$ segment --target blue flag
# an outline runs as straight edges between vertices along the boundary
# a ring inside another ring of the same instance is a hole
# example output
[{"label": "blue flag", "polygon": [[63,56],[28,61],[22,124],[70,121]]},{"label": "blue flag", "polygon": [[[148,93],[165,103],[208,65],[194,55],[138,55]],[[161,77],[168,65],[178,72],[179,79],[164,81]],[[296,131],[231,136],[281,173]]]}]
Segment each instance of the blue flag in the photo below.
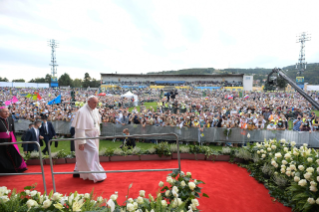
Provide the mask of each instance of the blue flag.
[{"label": "blue flag", "polygon": [[61,103],[61,95],[58,96],[54,99],[48,102],[48,105],[57,104]]}]

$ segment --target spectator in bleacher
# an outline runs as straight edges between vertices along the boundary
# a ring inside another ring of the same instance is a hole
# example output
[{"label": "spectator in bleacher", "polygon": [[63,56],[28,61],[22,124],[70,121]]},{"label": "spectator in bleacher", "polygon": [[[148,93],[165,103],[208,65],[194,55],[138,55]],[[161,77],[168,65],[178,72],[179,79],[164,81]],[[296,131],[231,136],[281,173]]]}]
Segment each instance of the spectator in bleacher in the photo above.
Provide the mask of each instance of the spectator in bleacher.
[{"label": "spectator in bleacher", "polygon": [[302,116],[298,115],[297,120],[296,118],[293,122],[293,131],[300,131],[300,127],[303,122],[302,123],[301,117]]},{"label": "spectator in bleacher", "polygon": [[267,130],[276,130],[276,127],[274,119],[273,121],[272,119],[267,127]]}]

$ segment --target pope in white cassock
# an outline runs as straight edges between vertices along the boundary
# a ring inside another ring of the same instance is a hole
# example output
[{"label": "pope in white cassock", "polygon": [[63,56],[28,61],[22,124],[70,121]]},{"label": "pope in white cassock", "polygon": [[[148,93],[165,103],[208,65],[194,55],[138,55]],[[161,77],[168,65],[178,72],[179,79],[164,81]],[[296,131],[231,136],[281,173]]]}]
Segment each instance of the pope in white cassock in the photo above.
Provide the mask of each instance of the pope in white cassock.
[{"label": "pope in white cassock", "polygon": [[[90,96],[87,102],[77,113],[71,125],[75,128],[75,143],[76,163],[74,171],[104,171],[103,167],[100,165],[99,158],[99,139],[76,140],[76,138],[94,137],[98,137],[100,134],[100,126],[101,120],[100,116],[96,107],[98,103],[98,98],[94,96]],[[106,173],[92,173],[90,174],[74,174],[73,177],[79,177],[85,180],[87,179],[91,180],[95,182],[100,182],[106,179]]]}]

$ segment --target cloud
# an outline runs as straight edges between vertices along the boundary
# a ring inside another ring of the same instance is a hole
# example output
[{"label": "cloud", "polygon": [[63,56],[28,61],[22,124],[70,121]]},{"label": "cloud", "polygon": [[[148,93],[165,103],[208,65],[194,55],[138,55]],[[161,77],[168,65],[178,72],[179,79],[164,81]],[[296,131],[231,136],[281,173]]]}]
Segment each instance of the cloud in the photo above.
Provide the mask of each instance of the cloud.
[{"label": "cloud", "polygon": [[231,68],[250,68],[261,67],[270,68],[291,65],[297,62],[300,46],[296,41],[296,35],[304,30],[312,34],[312,40],[306,43],[306,59],[309,63],[318,61],[319,31],[314,25],[312,20],[319,20],[319,14],[316,10],[319,5],[318,0],[307,1],[307,10],[300,10],[301,1],[279,1],[271,0],[262,2],[251,0],[234,1],[236,0],[214,1],[208,0],[162,1],[150,0],[132,1],[118,0],[110,1],[98,0],[91,2],[80,0],[55,0],[47,1],[25,0],[16,1],[2,0],[0,4],[0,76],[11,80],[19,76],[23,77],[27,80],[36,77],[43,77],[51,71],[49,66],[51,50],[47,45],[48,39],[57,39],[60,44],[56,52],[58,66],[57,71],[59,76],[66,72],[73,78],[83,78],[85,72],[89,72],[92,77],[99,79],[101,73],[140,73],[196,67]]}]

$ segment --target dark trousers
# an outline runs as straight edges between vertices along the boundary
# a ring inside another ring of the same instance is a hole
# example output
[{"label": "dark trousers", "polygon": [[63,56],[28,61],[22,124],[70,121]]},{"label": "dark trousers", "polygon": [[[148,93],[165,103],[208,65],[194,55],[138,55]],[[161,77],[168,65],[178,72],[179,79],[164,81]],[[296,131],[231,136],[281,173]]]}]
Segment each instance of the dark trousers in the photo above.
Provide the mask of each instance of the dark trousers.
[{"label": "dark trousers", "polygon": [[[71,151],[75,151],[75,148],[74,141],[73,139],[70,143],[70,147]],[[71,127],[70,130],[71,137],[74,137],[75,133],[75,128],[73,127]]]},{"label": "dark trousers", "polygon": [[[44,150],[43,151],[42,150],[43,154],[47,154],[45,153],[48,152],[48,146],[49,140],[53,139],[51,138],[50,137],[45,135],[43,140],[44,140],[46,146]],[[49,145],[52,145],[52,141],[51,144]]]}]

